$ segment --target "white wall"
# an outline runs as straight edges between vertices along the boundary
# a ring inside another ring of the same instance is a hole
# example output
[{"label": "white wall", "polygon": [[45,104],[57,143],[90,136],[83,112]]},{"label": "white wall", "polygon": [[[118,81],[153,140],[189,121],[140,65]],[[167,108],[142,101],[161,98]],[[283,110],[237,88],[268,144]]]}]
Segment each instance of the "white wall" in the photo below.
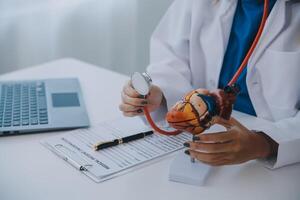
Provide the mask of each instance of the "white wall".
[{"label": "white wall", "polygon": [[11,71],[64,57],[73,57],[101,66],[115,70],[119,72],[129,74],[134,71],[143,71],[148,63],[149,45],[149,38],[159,20],[162,16],[167,8],[173,0],[25,0],[0,0],[0,73]]}]

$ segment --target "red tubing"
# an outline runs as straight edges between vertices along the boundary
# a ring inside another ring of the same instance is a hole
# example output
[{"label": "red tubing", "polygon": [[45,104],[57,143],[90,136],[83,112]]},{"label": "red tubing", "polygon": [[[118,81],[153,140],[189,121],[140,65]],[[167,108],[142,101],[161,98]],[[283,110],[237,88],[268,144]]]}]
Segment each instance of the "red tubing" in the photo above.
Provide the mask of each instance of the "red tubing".
[{"label": "red tubing", "polygon": [[251,46],[242,63],[237,71],[231,80],[228,84],[230,86],[231,86],[236,83],[240,75],[243,71],[247,65],[248,62],[258,43],[260,39],[266,23],[268,17],[269,1],[270,0],[264,0],[264,7],[263,16],[260,25],[259,29],[255,38]]},{"label": "red tubing", "polygon": [[146,106],[145,108],[144,106],[143,110],[146,118],[149,123],[153,129],[157,132],[161,134],[170,136],[173,135],[177,135],[181,133],[182,131],[177,130],[173,131],[166,131],[161,129],[157,126],[156,125],[151,116]]},{"label": "red tubing", "polygon": [[[269,0],[264,0],[264,7],[263,16],[260,25],[259,29],[253,42],[251,46],[242,63],[237,71],[231,80],[228,84],[230,86],[231,86],[236,83],[240,75],[243,71],[247,65],[247,64],[257,45],[260,39],[266,23],[268,15],[269,4]],[[145,108],[144,106],[143,110],[147,120],[153,129],[157,132],[164,135],[168,135],[168,136],[180,134],[182,131],[177,130],[173,131],[166,131],[159,128],[154,122],[146,106]]]}]

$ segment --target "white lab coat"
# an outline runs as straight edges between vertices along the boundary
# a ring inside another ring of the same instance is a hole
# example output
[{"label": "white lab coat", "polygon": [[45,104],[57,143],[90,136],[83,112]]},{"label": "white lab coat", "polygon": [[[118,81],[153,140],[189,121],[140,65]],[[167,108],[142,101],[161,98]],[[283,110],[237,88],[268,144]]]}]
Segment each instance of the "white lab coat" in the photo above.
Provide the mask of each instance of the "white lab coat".
[{"label": "white lab coat", "polygon": [[[256,119],[242,121],[248,128],[263,131],[280,144],[277,158],[266,162],[269,167],[275,168],[298,162],[300,161],[300,43],[300,1],[286,0],[277,0],[269,17],[260,41],[257,47],[249,61],[246,81],[250,97],[257,115]],[[151,61],[147,71],[153,79],[153,83],[161,87],[167,101],[167,107],[170,108],[188,92],[197,88],[217,89],[219,76],[230,33],[237,2],[237,0],[175,0],[161,21],[154,33],[151,40]],[[162,108],[153,115],[158,119],[167,111]]]}]

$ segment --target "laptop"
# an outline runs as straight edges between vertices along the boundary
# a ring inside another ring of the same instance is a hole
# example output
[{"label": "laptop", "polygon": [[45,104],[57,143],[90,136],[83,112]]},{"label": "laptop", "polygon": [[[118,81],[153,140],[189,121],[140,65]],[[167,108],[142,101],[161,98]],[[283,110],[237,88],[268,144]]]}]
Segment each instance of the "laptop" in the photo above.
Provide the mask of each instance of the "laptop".
[{"label": "laptop", "polygon": [[0,81],[0,136],[38,132],[55,130],[70,129],[89,126],[89,120],[78,79],[74,78],[68,78],[66,79],[49,79],[41,80],[19,81]]}]

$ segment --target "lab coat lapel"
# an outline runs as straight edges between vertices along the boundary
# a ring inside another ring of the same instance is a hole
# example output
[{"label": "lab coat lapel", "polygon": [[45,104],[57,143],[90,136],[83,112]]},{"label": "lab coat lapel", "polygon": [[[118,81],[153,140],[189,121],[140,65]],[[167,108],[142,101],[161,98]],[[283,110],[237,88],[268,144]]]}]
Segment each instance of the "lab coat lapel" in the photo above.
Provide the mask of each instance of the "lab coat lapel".
[{"label": "lab coat lapel", "polygon": [[218,86],[218,83],[221,70],[223,62],[224,55],[228,44],[230,34],[234,16],[235,10],[236,10],[237,2],[236,0],[226,0],[224,1],[220,1],[221,5],[221,11],[218,16],[218,27],[217,31],[218,31],[216,39],[216,44],[220,44],[220,48],[216,49],[214,49],[214,57],[211,59],[214,59],[216,63],[215,64],[214,72],[212,75],[212,77],[217,84],[213,85],[216,87]]},{"label": "lab coat lapel", "polygon": [[284,27],[286,23],[286,13],[287,15],[286,6],[286,0],[278,0],[269,16],[264,30],[263,32],[260,40],[249,61],[248,68],[248,73],[251,74],[257,62],[267,48],[272,42],[279,34],[282,30]]}]

